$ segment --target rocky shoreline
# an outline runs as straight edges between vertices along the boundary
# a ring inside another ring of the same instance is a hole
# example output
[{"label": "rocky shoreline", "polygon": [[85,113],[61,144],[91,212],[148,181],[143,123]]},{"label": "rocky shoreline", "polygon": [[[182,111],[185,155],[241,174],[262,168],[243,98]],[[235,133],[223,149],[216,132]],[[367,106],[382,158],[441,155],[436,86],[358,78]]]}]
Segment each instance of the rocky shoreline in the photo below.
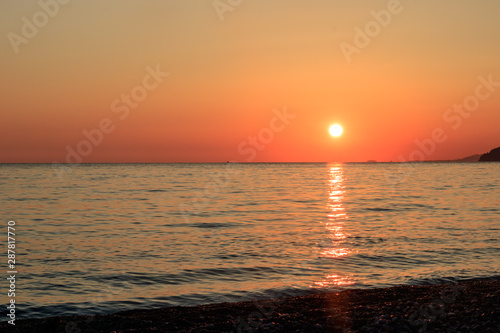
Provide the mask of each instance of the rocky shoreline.
[{"label": "rocky shoreline", "polygon": [[500,324],[500,277],[486,279],[465,280],[456,283],[420,286],[404,286],[376,289],[357,289],[334,293],[325,293],[284,299],[215,304],[190,307],[175,307],[146,310],[132,310],[107,315],[85,316],[72,316],[17,320],[15,327],[5,322],[0,323],[0,332],[62,332],[66,333],[89,332],[341,332],[499,332]]}]

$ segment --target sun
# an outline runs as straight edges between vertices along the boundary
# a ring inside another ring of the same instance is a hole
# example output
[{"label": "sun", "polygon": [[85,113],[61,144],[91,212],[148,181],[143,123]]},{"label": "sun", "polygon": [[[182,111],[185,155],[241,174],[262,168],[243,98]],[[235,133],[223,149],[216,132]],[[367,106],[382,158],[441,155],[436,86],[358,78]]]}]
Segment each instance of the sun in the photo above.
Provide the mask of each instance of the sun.
[{"label": "sun", "polygon": [[330,135],[332,135],[334,137],[338,137],[342,135],[343,131],[343,129],[341,125],[337,124],[334,124],[330,126],[329,131]]}]

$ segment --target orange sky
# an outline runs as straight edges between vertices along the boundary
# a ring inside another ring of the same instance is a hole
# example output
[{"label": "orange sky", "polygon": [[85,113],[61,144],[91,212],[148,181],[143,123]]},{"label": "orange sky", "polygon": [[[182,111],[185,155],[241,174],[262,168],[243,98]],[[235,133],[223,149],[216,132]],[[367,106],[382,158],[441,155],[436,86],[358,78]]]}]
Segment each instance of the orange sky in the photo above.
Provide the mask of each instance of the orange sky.
[{"label": "orange sky", "polygon": [[[255,162],[264,161],[379,161],[419,159],[451,159],[488,151],[500,145],[498,126],[500,122],[500,38],[500,1],[441,0],[335,1],[320,0],[184,1],[91,1],[44,0],[27,2],[5,1],[0,2],[0,29],[4,37],[0,45],[0,108],[2,115],[0,138],[0,162],[214,162],[231,160]],[[331,138],[327,128],[333,123],[341,123],[345,133],[339,138]]]}]

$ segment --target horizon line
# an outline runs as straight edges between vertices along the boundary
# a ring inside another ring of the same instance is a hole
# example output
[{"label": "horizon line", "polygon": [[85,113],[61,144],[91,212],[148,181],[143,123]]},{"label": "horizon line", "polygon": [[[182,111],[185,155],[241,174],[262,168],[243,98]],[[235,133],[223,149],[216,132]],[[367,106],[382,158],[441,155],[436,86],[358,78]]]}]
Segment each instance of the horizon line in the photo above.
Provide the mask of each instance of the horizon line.
[{"label": "horizon line", "polygon": [[373,160],[365,161],[293,161],[270,161],[248,162],[228,161],[224,162],[220,161],[200,162],[150,162],[140,162],[136,161],[124,162],[91,162],[71,163],[61,162],[63,163],[55,162],[0,162],[0,164],[36,164],[59,165],[66,165],[95,164],[329,164],[333,163],[352,164],[356,163],[361,164],[390,163],[444,163],[448,162],[467,163],[477,163],[482,161],[463,161],[460,159],[455,160],[435,160],[413,161],[377,161]]}]

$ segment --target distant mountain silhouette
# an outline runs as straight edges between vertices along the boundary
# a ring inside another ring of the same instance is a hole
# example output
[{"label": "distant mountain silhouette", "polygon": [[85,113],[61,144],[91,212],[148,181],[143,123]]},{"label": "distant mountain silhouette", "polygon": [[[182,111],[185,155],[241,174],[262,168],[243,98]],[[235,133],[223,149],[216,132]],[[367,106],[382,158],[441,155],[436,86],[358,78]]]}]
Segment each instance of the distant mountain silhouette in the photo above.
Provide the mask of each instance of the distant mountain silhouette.
[{"label": "distant mountain silhouette", "polygon": [[453,161],[456,162],[478,162],[480,158],[483,155],[479,154],[475,154],[477,155],[472,155],[461,159],[455,160]]},{"label": "distant mountain silhouette", "polygon": [[488,153],[484,154],[480,157],[479,161],[484,162],[496,161],[500,161],[500,147],[499,147],[492,150]]}]

